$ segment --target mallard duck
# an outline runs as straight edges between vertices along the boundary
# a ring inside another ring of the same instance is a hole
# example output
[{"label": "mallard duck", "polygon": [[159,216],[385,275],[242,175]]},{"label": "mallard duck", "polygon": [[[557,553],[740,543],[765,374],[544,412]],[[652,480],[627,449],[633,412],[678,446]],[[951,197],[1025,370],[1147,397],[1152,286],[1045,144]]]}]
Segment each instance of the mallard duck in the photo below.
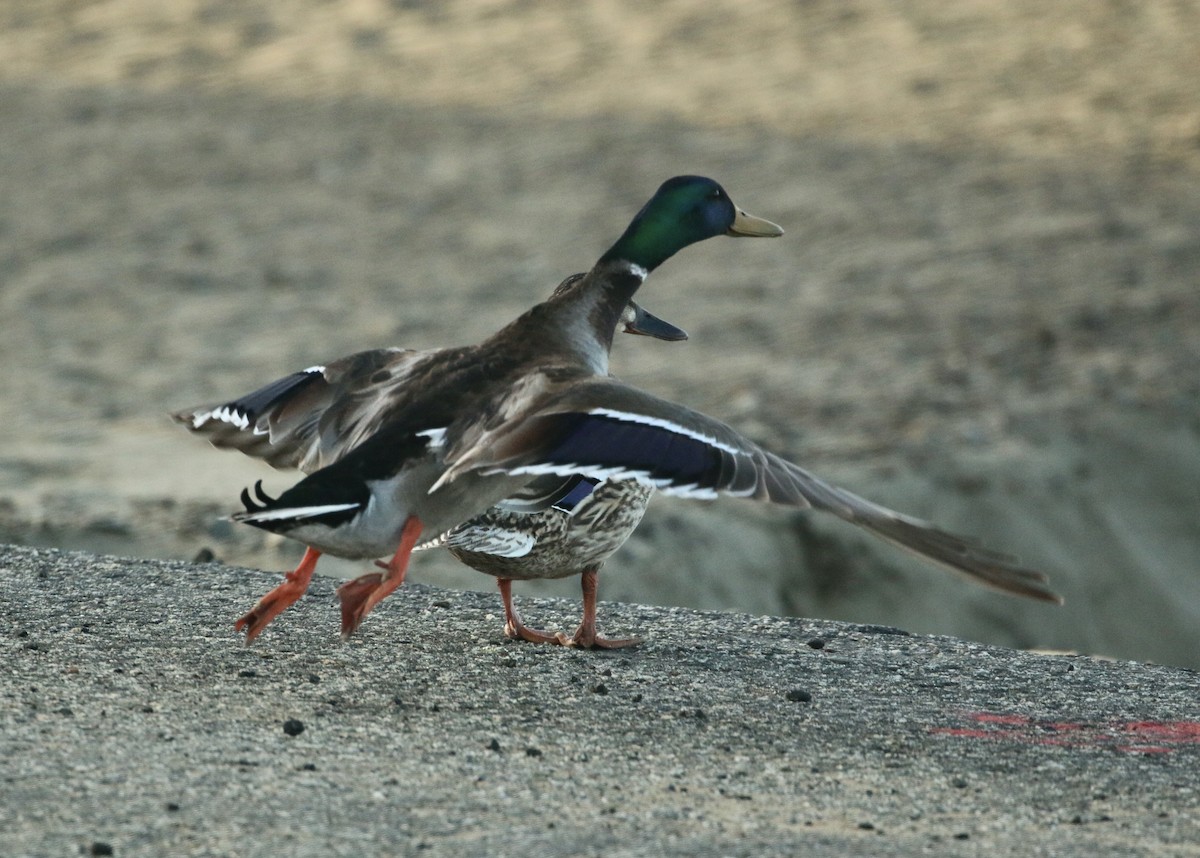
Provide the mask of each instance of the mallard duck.
[{"label": "mallard duck", "polygon": [[[666,182],[592,271],[558,301],[540,304],[477,348],[442,352],[398,377],[383,377],[370,398],[381,403],[370,435],[338,462],[315,472],[276,499],[244,497],[246,510],[234,519],[298,539],[316,550],[361,557],[377,556],[398,545],[383,574],[371,573],[340,586],[343,636],[351,634],[375,605],[403,581],[408,559],[422,532],[448,531],[539,477],[634,480],[672,495],[709,499],[725,495],[829,512],[926,559],[1002,590],[1057,603],[1043,574],[925,522],[888,509],[828,483],[763,448],[720,421],[607,377],[607,355],[615,319],[651,271],[687,244],[740,227],[746,222],[717,183],[700,177],[680,177]],[[779,235],[779,227],[754,219],[750,234]],[[556,340],[532,355],[529,343]],[[449,395],[425,395],[430,387]]]},{"label": "mallard duck", "polygon": [[[644,515],[654,488],[634,479],[595,479],[580,477],[567,493],[544,511],[531,514],[514,511],[501,504],[449,532],[432,544],[443,545],[460,561],[477,570],[496,577],[505,612],[505,635],[532,642],[584,647],[617,648],[639,643],[637,638],[613,639],[600,636],[596,630],[598,573],[602,564],[628,540]],[[527,627],[513,604],[511,586],[514,580],[557,579],[580,574],[584,609],[580,625],[570,637],[560,632],[552,634]]]},{"label": "mallard duck", "polygon": [[[375,605],[403,581],[411,551],[423,535],[440,535],[506,498],[536,509],[530,486],[546,505],[562,495],[558,489],[541,494],[548,481],[527,476],[468,475],[434,492],[431,487],[445,469],[444,451],[517,415],[544,392],[575,380],[606,374],[613,333],[632,296],[650,272],[687,245],[719,235],[767,237],[783,234],[779,226],[739,210],[718,183],[702,177],[684,176],[666,181],[619,238],[584,277],[577,278],[479,345],[352,360],[347,369],[368,380],[355,392],[362,406],[318,423],[302,467],[319,466],[306,478],[277,498],[243,492],[244,510],[233,519],[297,539],[309,547],[299,565],[244,618],[243,628],[256,632],[304,593],[321,552],[354,559],[392,555],[382,573],[370,573],[340,586],[343,636],[351,634]],[[238,423],[238,412],[230,410],[228,423]],[[288,422],[286,413],[279,422],[281,437]],[[283,387],[304,379],[280,380]],[[303,403],[294,412],[312,413]]]},{"label": "mallard duck", "polygon": [[[379,349],[357,353],[325,366],[316,366],[288,375],[229,402],[187,409],[170,415],[178,422],[219,448],[238,450],[278,468],[297,468],[307,474],[344,456],[355,433],[347,430],[363,419],[363,391],[378,372],[419,353],[400,349]],[[590,497],[594,481],[553,479],[543,486],[534,485],[533,498],[514,498],[418,549],[446,543],[454,555],[471,567],[490,574],[492,560],[512,577],[523,579],[564,577],[574,572],[546,568],[550,557],[578,573],[580,563],[597,565],[624,543],[644,513],[652,491],[633,481],[618,481],[628,509],[599,517],[591,513],[572,519],[573,527],[566,527],[566,511],[581,502],[583,511],[605,498],[612,500],[615,490],[610,487]],[[618,331],[668,341],[687,340],[686,332],[630,302],[622,314]],[[263,600],[234,624],[251,642],[288,603],[277,594]],[[306,588],[316,564],[302,564],[303,578],[294,573],[281,586],[288,597]],[[524,534],[525,557],[516,557],[520,549],[510,542],[502,546],[496,539],[502,522]],[[506,615],[516,617],[507,580],[499,581]],[[520,626],[519,619],[511,634],[533,640],[537,633]],[[561,282],[554,293],[566,290],[585,275],[577,273]],[[595,588],[593,579],[585,578],[585,607],[589,582],[594,615]],[[598,542],[609,546],[599,554],[591,545]],[[580,526],[596,530],[589,536],[581,533]]]}]

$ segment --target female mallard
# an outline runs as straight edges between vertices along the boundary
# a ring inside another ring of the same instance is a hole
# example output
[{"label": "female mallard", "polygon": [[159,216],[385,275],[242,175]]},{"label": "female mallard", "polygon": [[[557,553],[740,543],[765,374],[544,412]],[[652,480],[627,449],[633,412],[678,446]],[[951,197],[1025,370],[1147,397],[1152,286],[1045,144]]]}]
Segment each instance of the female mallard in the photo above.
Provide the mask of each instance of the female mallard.
[{"label": "female mallard", "polygon": [[[533,642],[585,647],[618,648],[638,643],[638,639],[608,639],[596,634],[598,572],[603,563],[626,542],[642,519],[654,489],[634,479],[608,479],[601,481],[580,476],[570,492],[547,509],[531,515],[514,511],[501,504],[449,532],[434,544],[444,545],[464,564],[497,578],[505,613],[505,635]],[[554,579],[581,575],[584,617],[571,637],[560,633],[550,634],[524,626],[512,600],[511,585],[513,580]]]}]

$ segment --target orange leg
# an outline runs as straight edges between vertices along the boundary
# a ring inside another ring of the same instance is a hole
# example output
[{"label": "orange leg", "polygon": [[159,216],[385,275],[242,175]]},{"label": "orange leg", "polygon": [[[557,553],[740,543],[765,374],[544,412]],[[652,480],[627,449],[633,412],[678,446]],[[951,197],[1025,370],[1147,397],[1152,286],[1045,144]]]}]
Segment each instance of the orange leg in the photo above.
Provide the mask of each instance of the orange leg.
[{"label": "orange leg", "polygon": [[341,635],[344,640],[352,634],[360,622],[358,618],[362,606],[368,597],[381,583],[383,576],[379,573],[368,573],[339,585],[336,590],[341,604]]},{"label": "orange leg", "polygon": [[632,646],[640,643],[640,639],[610,639],[599,636],[596,631],[598,568],[586,569],[582,574],[581,584],[583,596],[583,616],[581,624],[569,640],[565,641],[568,645],[584,648],[597,648],[612,649]]},{"label": "orange leg", "polygon": [[411,515],[405,522],[401,532],[400,544],[392,558],[384,567],[385,573],[369,573],[340,585],[337,590],[341,605],[342,622],[341,631],[344,640],[353,634],[366,616],[380,601],[400,586],[405,578],[410,555],[423,529],[420,519]]},{"label": "orange leg", "polygon": [[252,609],[235,622],[235,631],[246,630],[246,644],[251,643],[272,620],[301,598],[308,588],[321,552],[308,546],[299,566],[285,576],[285,580],[261,598]]},{"label": "orange leg", "polygon": [[550,634],[527,627],[522,622],[512,600],[511,587],[512,583],[511,579],[499,578],[497,582],[502,598],[505,614],[504,634],[511,639],[519,639],[535,643],[541,643],[567,645],[567,638],[561,632]]}]

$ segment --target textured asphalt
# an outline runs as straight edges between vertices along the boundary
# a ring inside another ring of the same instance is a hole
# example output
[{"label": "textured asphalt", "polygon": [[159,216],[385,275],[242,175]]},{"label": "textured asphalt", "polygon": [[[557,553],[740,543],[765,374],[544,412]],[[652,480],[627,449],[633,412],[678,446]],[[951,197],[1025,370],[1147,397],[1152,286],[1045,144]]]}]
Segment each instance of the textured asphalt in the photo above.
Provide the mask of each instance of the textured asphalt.
[{"label": "textured asphalt", "polygon": [[[0,548],[0,854],[5,856],[530,855],[948,855],[1200,855],[1200,683],[1190,670],[1072,656],[1034,654],[878,627],[604,603],[601,631],[645,638],[640,648],[616,652],[585,652],[506,641],[502,636],[498,596],[406,586],[377,609],[351,643],[339,642],[332,581],[317,580],[310,594],[248,648],[233,634],[232,623],[278,576],[236,568]],[[520,600],[530,624],[573,628],[576,602]]]}]

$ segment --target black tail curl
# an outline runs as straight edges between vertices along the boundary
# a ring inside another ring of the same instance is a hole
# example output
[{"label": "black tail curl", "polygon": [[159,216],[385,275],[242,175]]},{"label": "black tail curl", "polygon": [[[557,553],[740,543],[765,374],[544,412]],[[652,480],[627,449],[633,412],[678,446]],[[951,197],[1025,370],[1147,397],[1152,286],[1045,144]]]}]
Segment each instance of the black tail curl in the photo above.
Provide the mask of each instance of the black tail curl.
[{"label": "black tail curl", "polygon": [[262,486],[262,480],[260,479],[254,484],[254,493],[258,503],[251,497],[249,488],[243,490],[240,497],[247,513],[253,513],[262,511],[267,509],[275,504],[277,499],[270,496],[265,492]]}]

